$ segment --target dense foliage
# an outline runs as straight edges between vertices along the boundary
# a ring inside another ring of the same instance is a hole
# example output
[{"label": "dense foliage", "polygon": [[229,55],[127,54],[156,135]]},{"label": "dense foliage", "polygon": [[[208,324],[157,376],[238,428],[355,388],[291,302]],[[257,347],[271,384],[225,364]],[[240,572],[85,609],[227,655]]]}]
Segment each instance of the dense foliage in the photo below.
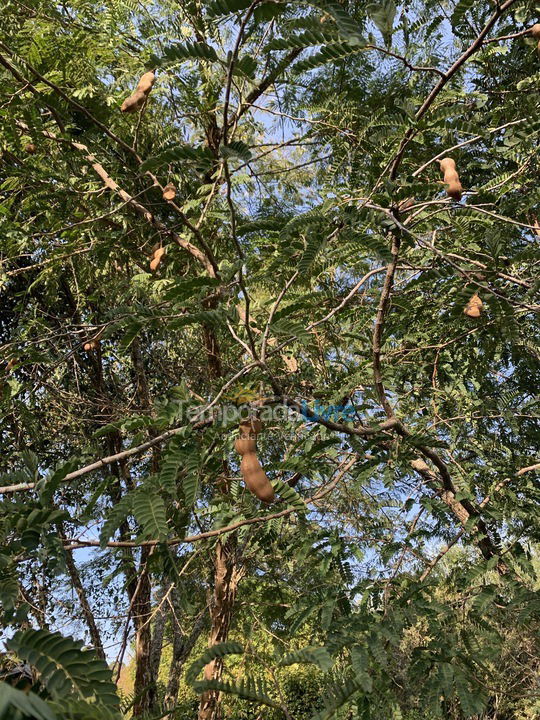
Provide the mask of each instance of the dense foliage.
[{"label": "dense foliage", "polygon": [[[4,651],[0,665],[0,717],[39,720],[145,718],[220,720],[436,719],[533,720],[540,712],[539,482],[539,112],[540,57],[531,27],[540,20],[540,9],[533,0],[411,0],[397,6],[393,1],[165,0],[4,0],[0,33],[0,603]],[[256,454],[277,497],[267,506],[247,490],[234,444],[241,415],[262,418]],[[438,159],[453,158],[464,192],[446,186]]]}]

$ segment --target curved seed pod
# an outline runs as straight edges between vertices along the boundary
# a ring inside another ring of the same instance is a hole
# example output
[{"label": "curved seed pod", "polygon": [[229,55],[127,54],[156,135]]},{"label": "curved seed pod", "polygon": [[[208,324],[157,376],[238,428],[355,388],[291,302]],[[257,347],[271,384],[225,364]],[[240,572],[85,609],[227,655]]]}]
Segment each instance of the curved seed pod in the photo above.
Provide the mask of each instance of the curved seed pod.
[{"label": "curved seed pod", "polygon": [[238,454],[242,456],[246,454],[252,453],[256,453],[256,441],[254,437],[243,435],[241,435],[235,439],[234,443],[235,449]]},{"label": "curved seed pod", "polygon": [[137,91],[141,91],[147,96],[151,90],[156,78],[155,71],[151,70],[143,74],[140,79],[137,86]]},{"label": "curved seed pod", "polygon": [[120,110],[125,113],[132,113],[140,110],[143,106],[146,100],[147,95],[140,90],[136,90],[135,92],[122,103]]},{"label": "curved seed pod", "polygon": [[14,367],[19,363],[19,359],[17,358],[11,358],[8,362],[5,369],[6,374],[10,374]]},{"label": "curved seed pod", "polygon": [[274,490],[270,482],[261,466],[255,453],[249,453],[243,456],[240,467],[241,472],[245,483],[249,490],[261,500],[266,503],[271,503],[275,498]]},{"label": "curved seed pod", "polygon": [[457,201],[461,200],[463,190],[458,173],[456,169],[456,162],[450,157],[439,160],[440,167],[444,174],[444,181],[447,186],[447,194]]},{"label": "curved seed pod", "polygon": [[530,32],[532,36],[536,39],[540,40],[540,23],[536,23],[530,28]]},{"label": "curved seed pod", "polygon": [[153,273],[159,266],[162,258],[165,253],[165,248],[159,246],[153,253],[151,258],[150,265],[150,269]]},{"label": "curved seed pod", "polygon": [[174,199],[176,195],[176,189],[174,184],[172,183],[168,183],[163,189],[163,199],[169,201],[174,200]]},{"label": "curved seed pod", "polygon": [[481,315],[483,308],[483,302],[476,292],[471,298],[464,309],[464,313],[468,316],[473,318],[477,318]]},{"label": "curved seed pod", "polygon": [[24,146],[24,151],[28,154],[34,154],[37,152],[37,148],[35,144],[33,143],[29,143]]}]

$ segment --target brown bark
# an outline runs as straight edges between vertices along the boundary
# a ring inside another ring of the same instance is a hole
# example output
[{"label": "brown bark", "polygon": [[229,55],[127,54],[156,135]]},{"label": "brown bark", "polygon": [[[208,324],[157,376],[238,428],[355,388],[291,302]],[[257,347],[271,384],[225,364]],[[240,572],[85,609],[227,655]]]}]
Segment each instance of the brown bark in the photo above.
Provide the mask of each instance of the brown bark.
[{"label": "brown bark", "polygon": [[[230,538],[224,543],[218,541],[215,554],[214,589],[210,607],[211,627],[209,642],[209,647],[227,641],[231,622],[234,604],[238,586],[243,574],[236,561],[235,538]],[[209,690],[202,694],[199,707],[198,720],[221,720],[220,691]],[[223,666],[222,658],[217,658],[206,665],[204,671],[204,680],[215,679],[219,680],[222,676]]]},{"label": "brown bark", "polygon": [[139,717],[152,710],[156,700],[156,686],[150,661],[152,645],[151,621],[151,584],[149,574],[147,570],[147,563],[151,548],[144,547],[141,551],[141,555],[138,576],[131,579],[132,615],[135,628],[135,674],[134,689],[135,701],[133,705],[133,718]]},{"label": "brown bark", "polygon": [[[173,598],[175,610],[173,617],[173,648],[172,657],[169,669],[169,677],[164,699],[164,707],[171,711],[176,705],[179,688],[182,669],[201,633],[204,628],[206,621],[206,608],[199,614],[194,623],[191,633],[187,636],[182,633],[179,623],[174,619],[179,613],[178,603],[175,603]],[[167,716],[168,720],[172,720],[172,715]]]},{"label": "brown bark", "polygon": [[[150,577],[147,566],[147,562],[152,550],[145,546],[141,551],[138,578],[133,578],[133,582],[137,588],[131,596],[135,634],[135,671],[134,694],[136,699],[133,706],[133,717],[136,718],[154,710],[157,699],[157,689],[156,684],[159,665],[152,662],[151,594],[152,589]],[[138,339],[134,339],[131,348],[131,356],[134,370],[137,396],[142,409],[150,414],[151,408],[151,398],[148,386],[142,353]],[[152,472],[158,472],[160,461],[160,452],[158,447],[152,447]],[[149,432],[150,437],[155,436],[155,431],[150,427]]]},{"label": "brown bark", "polygon": [[[83,585],[77,568],[74,560],[72,551],[65,548],[65,557],[66,565],[72,585],[76,592],[80,603],[83,616],[89,631],[92,644],[96,655],[105,661],[105,655],[99,631]],[[64,542],[66,537],[62,523],[59,528],[59,534]]]}]

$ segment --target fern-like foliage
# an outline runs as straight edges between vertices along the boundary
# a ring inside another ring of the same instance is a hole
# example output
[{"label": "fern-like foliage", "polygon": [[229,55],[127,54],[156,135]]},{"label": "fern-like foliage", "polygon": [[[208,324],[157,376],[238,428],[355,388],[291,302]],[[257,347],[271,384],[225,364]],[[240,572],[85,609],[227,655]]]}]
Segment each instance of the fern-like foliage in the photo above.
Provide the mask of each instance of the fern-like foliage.
[{"label": "fern-like foliage", "polygon": [[219,59],[215,49],[211,46],[204,42],[188,42],[186,43],[174,45],[167,47],[161,57],[153,56],[147,65],[150,67],[159,67],[163,68],[188,59],[205,60],[211,62],[215,62]]},{"label": "fern-like foliage", "polygon": [[188,162],[192,162],[197,169],[206,170],[211,164],[212,157],[207,149],[203,148],[192,147],[187,145],[177,145],[163,151],[157,156],[146,159],[141,166],[141,170],[155,170],[165,165],[173,163]]},{"label": "fern-like foliage", "polygon": [[63,636],[59,633],[50,633],[44,630],[17,631],[14,636],[6,642],[6,646],[31,665],[36,668],[40,675],[41,682],[53,698],[62,698],[69,696],[89,700],[113,710],[119,709],[119,700],[110,670],[104,661],[96,657],[93,651],[82,649],[82,642]]},{"label": "fern-like foliage", "polygon": [[286,666],[298,663],[312,663],[318,666],[324,672],[329,671],[334,663],[326,647],[309,646],[291,652],[280,659],[279,666]]},{"label": "fern-like foliage", "polygon": [[17,711],[22,714],[18,716],[35,720],[59,720],[59,716],[57,716],[45,701],[32,692],[27,693],[17,689],[6,683],[0,681],[0,720],[10,720],[17,716]]},{"label": "fern-like foliage", "polygon": [[158,540],[163,540],[167,537],[168,531],[165,502],[161,496],[157,494],[150,488],[146,489],[143,488],[135,492],[133,496],[133,510],[136,518],[142,529],[141,537],[145,539]]},{"label": "fern-like foliage", "polygon": [[206,650],[188,669],[186,673],[186,681],[191,684],[195,683],[197,676],[207,664],[213,660],[224,657],[230,654],[242,654],[244,650],[243,646],[235,642],[225,642],[216,644]]},{"label": "fern-like foliage", "polygon": [[296,490],[286,483],[278,479],[271,481],[275,491],[284,502],[293,507],[300,512],[306,512],[306,503]]},{"label": "fern-like foliage", "polygon": [[200,681],[194,684],[195,689],[199,692],[203,692],[209,690],[215,690],[223,692],[227,694],[235,695],[243,699],[263,704],[267,706],[280,709],[281,705],[268,694],[268,690],[266,682],[262,679],[256,679],[249,676],[245,676],[235,683],[227,681],[211,680],[206,680]]}]

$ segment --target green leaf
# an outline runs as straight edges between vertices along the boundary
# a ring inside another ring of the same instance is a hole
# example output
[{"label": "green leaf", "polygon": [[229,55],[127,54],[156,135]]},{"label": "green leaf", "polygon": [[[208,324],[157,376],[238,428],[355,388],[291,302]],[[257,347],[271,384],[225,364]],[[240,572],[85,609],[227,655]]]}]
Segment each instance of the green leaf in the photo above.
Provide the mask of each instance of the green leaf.
[{"label": "green leaf", "polygon": [[206,650],[188,669],[186,673],[186,682],[193,685],[198,675],[206,665],[215,659],[224,657],[230,654],[243,654],[244,650],[243,646],[235,642],[225,642],[216,644]]},{"label": "green leaf", "polygon": [[215,62],[219,60],[217,53],[213,47],[204,42],[185,42],[187,43],[173,45],[166,48],[162,57],[153,56],[147,65],[150,67],[166,67],[188,59],[206,60],[211,62]]},{"label": "green leaf", "polygon": [[309,646],[291,652],[284,656],[278,663],[281,667],[299,663],[312,663],[317,665],[323,672],[327,672],[333,666],[333,661],[328,651],[325,647]]},{"label": "green leaf", "polygon": [[467,12],[474,6],[475,0],[459,0],[451,16],[451,24],[454,29],[458,27],[462,22]]},{"label": "green leaf", "polygon": [[305,59],[295,63],[292,69],[296,74],[317,68],[328,63],[342,60],[345,58],[363,51],[363,45],[353,46],[347,43],[333,43],[325,46],[318,52]]},{"label": "green leaf", "polygon": [[144,539],[161,540],[167,539],[168,531],[165,504],[163,498],[150,489],[142,489],[136,491],[133,495],[133,511],[136,519],[143,529],[141,535]]},{"label": "green leaf", "polygon": [[166,454],[162,460],[159,478],[160,485],[170,493],[176,496],[176,485],[179,472],[184,460],[185,454],[185,441],[180,438],[173,438],[169,443]]},{"label": "green leaf", "polygon": [[355,645],[351,647],[351,664],[357,681],[365,692],[371,692],[373,684],[372,679],[368,673],[369,662],[368,657],[368,652],[364,646]]},{"label": "green leaf", "polygon": [[300,512],[306,513],[306,504],[302,497],[288,484],[280,480],[273,480],[272,485],[276,493],[284,502],[293,507]]},{"label": "green leaf", "polygon": [[164,165],[185,162],[193,162],[197,169],[204,170],[212,166],[212,156],[208,148],[194,147],[184,144],[179,144],[166,149],[156,156],[149,158],[142,163],[140,167],[141,171],[158,169]]},{"label": "green leaf", "polygon": [[122,523],[128,516],[132,510],[133,498],[133,494],[131,493],[123,496],[113,507],[109,513],[101,529],[99,537],[100,547],[104,548],[109,540]]},{"label": "green leaf", "polygon": [[241,141],[236,141],[220,146],[220,154],[225,158],[238,157],[246,162],[247,162],[252,158],[252,154],[248,146]]},{"label": "green leaf", "polygon": [[244,676],[237,683],[215,680],[206,680],[200,681],[194,684],[195,689],[200,693],[210,690],[215,690],[230,694],[235,695],[244,699],[261,703],[268,706],[280,709],[281,707],[280,703],[272,699],[268,694],[266,684],[263,679],[255,679],[249,676]]},{"label": "green leaf", "polygon": [[33,720],[57,720],[57,717],[48,705],[38,696],[32,692],[27,693],[17,689],[4,682],[0,681],[0,720],[10,720],[14,717],[13,713],[14,709],[19,711]]},{"label": "green leaf", "polygon": [[315,235],[317,234],[312,234],[307,239],[305,249],[303,254],[298,262],[298,271],[300,275],[304,276],[308,275],[310,269],[313,264],[318,253],[322,250],[326,243],[326,238]]},{"label": "green leaf", "polygon": [[81,649],[83,644],[70,637],[64,637],[58,632],[53,633],[43,630],[16,631],[14,636],[6,642],[6,646],[38,670],[42,684],[54,698],[61,698],[72,693],[81,698],[95,698],[96,702],[114,709],[119,709],[119,699],[111,676],[111,672],[105,661],[96,658],[93,651]]},{"label": "green leaf", "polygon": [[207,6],[207,13],[209,18],[222,16],[234,13],[248,8],[252,4],[252,0],[214,0]]},{"label": "green leaf", "polygon": [[393,0],[384,0],[383,2],[371,3],[366,6],[366,11],[380,31],[387,46],[390,47],[392,39],[393,27],[397,8]]},{"label": "green leaf", "polygon": [[360,684],[355,679],[348,679],[342,685],[332,685],[322,699],[325,709],[312,716],[311,720],[330,720],[339,709],[349,701],[354,694],[361,690]]}]

